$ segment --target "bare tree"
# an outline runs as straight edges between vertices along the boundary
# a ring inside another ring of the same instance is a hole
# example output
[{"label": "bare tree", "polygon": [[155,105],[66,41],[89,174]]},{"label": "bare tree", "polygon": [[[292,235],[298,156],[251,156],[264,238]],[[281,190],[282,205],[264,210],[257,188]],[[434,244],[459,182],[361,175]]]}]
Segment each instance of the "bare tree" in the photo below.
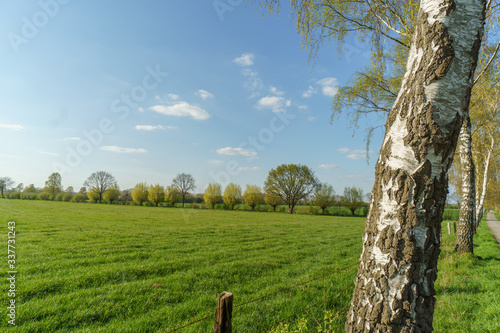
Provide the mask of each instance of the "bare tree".
[{"label": "bare tree", "polygon": [[180,173],[172,181],[172,185],[175,186],[182,197],[182,207],[184,207],[185,199],[186,195],[191,191],[195,189],[195,180],[191,174]]},{"label": "bare tree", "polygon": [[116,180],[110,173],[103,171],[99,171],[91,174],[84,183],[83,185],[87,187],[87,191],[96,193],[99,197],[99,202],[102,202],[102,196],[105,191],[109,188],[116,184]]},{"label": "bare tree", "polygon": [[4,191],[11,187],[15,182],[9,177],[4,177],[0,178],[0,197],[3,197]]}]

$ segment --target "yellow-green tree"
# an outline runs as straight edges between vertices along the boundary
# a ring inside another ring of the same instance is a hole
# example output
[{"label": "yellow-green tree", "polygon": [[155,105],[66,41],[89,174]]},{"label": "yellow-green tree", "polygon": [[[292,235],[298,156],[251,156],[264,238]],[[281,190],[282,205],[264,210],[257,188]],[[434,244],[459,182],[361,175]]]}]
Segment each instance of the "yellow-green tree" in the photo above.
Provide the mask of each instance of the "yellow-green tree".
[{"label": "yellow-green tree", "polygon": [[264,198],[266,204],[271,206],[272,207],[274,212],[276,211],[276,207],[281,203],[282,203],[282,199],[279,197],[269,192],[266,192]]},{"label": "yellow-green tree", "polygon": [[320,207],[322,210],[323,214],[325,214],[325,211],[328,206],[332,206],[333,205],[335,201],[334,197],[335,193],[333,186],[326,184],[328,183],[322,183],[324,184],[319,184],[314,193],[314,196],[313,201],[315,205]]},{"label": "yellow-green tree", "polygon": [[177,187],[173,185],[170,185],[165,188],[164,198],[165,202],[169,203],[170,205],[175,206],[175,203],[179,201],[181,197],[181,195],[178,191]]},{"label": "yellow-green tree", "polygon": [[241,200],[242,194],[241,188],[238,184],[231,183],[226,186],[226,187],[224,191],[223,198],[224,203],[229,206],[230,206],[233,211],[235,205]]},{"label": "yellow-green tree", "polygon": [[87,197],[88,197],[90,202],[94,203],[98,201],[100,201],[100,199],[102,195],[98,192],[93,190],[90,190],[86,192]]},{"label": "yellow-green tree", "polygon": [[265,192],[280,197],[288,206],[288,213],[293,215],[293,210],[299,201],[307,197],[311,193],[313,192],[318,183],[318,181],[313,171],[308,167],[304,165],[288,164],[282,164],[275,169],[271,169],[265,182]]},{"label": "yellow-green tree", "polygon": [[133,189],[131,193],[132,198],[134,202],[140,205],[144,202],[148,200],[149,188],[147,184],[145,183],[137,183]]},{"label": "yellow-green tree", "polygon": [[117,183],[115,183],[107,189],[103,194],[103,199],[107,201],[111,204],[118,199],[121,193],[120,189]]},{"label": "yellow-green tree", "polygon": [[158,204],[164,200],[165,192],[164,194],[165,190],[164,187],[158,184],[154,185],[149,186],[148,196],[148,200],[156,206],[158,206]]},{"label": "yellow-green tree", "polygon": [[247,185],[245,190],[243,194],[243,198],[246,205],[250,206],[252,210],[253,211],[256,205],[259,204],[262,199],[262,195],[260,187],[256,185]]},{"label": "yellow-green tree", "polygon": [[62,179],[61,175],[57,172],[51,174],[45,184],[44,192],[48,193],[52,195],[55,195],[62,191]]},{"label": "yellow-green tree", "polygon": [[210,183],[205,190],[204,195],[204,200],[206,204],[211,205],[213,209],[215,208],[215,204],[220,201],[222,197],[221,190],[221,185],[217,183]]}]

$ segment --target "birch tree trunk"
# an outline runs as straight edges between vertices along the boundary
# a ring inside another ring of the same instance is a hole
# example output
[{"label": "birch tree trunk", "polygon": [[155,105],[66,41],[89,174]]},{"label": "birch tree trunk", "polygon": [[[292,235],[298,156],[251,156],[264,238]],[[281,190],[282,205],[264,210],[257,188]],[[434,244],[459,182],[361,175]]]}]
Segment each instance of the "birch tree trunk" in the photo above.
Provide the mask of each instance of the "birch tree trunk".
[{"label": "birch tree trunk", "polygon": [[475,232],[476,203],[475,200],[475,169],[472,154],[471,122],[470,117],[467,116],[463,123],[459,138],[459,153],[461,166],[462,184],[462,193],[458,225],[458,229],[455,250],[457,252],[464,252],[473,253],[473,236]]},{"label": "birch tree trunk", "polygon": [[388,117],[384,140],[376,166],[375,182],[372,192],[371,206],[363,238],[363,249],[350,308],[346,324],[346,332],[431,332],[435,298],[434,282],[437,276],[437,262],[440,250],[441,222],[448,186],[447,173],[452,161],[462,123],[467,114],[473,77],[479,50],[484,22],[485,2],[481,0],[422,0],[408,58],[406,73],[397,99]]},{"label": "birch tree trunk", "polygon": [[484,211],[484,203],[487,191],[488,177],[489,166],[492,152],[494,148],[495,141],[493,137],[491,137],[491,146],[489,147],[487,155],[485,161],[482,184],[482,189],[480,197],[478,198],[476,217],[476,227],[478,226],[483,217]]}]

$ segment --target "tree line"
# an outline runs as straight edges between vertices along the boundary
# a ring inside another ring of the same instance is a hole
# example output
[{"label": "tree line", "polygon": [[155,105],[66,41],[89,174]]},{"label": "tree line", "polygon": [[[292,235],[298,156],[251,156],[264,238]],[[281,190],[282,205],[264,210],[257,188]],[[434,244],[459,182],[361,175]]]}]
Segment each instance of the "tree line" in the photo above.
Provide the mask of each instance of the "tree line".
[{"label": "tree line", "polygon": [[[0,178],[0,189],[1,197],[12,199],[39,200],[50,200],[80,202],[157,206],[169,206],[174,207],[178,202],[184,208],[186,202],[203,204],[207,208],[215,209],[218,205],[225,209],[234,210],[237,204],[246,204],[253,212],[257,206],[264,204],[271,207],[274,212],[279,205],[287,205],[289,214],[293,214],[296,205],[313,205],[318,206],[323,214],[328,214],[327,207],[338,206],[346,207],[353,216],[359,208],[364,207],[361,214],[366,216],[368,209],[362,189],[358,187],[345,187],[343,195],[336,195],[333,186],[326,183],[320,183],[312,170],[305,165],[283,164],[269,172],[263,188],[257,185],[246,185],[244,192],[239,184],[229,183],[223,190],[221,184],[211,182],[202,193],[195,194],[195,179],[191,174],[181,173],[176,176],[169,185],[138,183],[131,189],[121,190],[114,177],[111,173],[104,171],[98,171],[91,174],[77,193],[71,185],[63,191],[62,176],[58,172],[50,174],[43,189],[37,188],[32,184],[24,187],[23,182],[12,188],[15,182],[9,177]],[[310,213],[317,213],[314,208],[310,208]]]}]

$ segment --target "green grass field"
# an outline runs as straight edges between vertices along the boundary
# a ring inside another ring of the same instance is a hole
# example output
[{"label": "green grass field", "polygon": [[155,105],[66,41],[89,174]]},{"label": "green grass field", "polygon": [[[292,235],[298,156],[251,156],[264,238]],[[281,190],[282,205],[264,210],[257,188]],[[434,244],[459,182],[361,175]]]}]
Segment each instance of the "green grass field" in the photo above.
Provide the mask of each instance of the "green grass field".
[{"label": "green grass field", "polygon": [[[16,221],[16,312],[16,327],[8,329],[14,332],[166,332],[213,313],[217,295],[223,291],[234,292],[233,328],[235,332],[256,332],[343,289],[347,290],[287,321],[292,324],[304,316],[311,323],[322,318],[324,309],[334,309],[336,332],[341,332],[351,293],[356,267],[249,304],[239,305],[356,263],[361,251],[361,238],[364,228],[364,218],[280,214],[274,213],[242,212],[84,204],[60,202],[0,200],[0,222],[7,240],[7,221]],[[500,332],[500,288],[499,284],[500,252],[484,224],[478,234],[476,252],[480,259],[452,254],[453,236],[443,235],[444,243],[437,288],[439,294],[435,320],[436,332]],[[210,332],[213,325],[212,319],[206,319],[178,332]],[[3,304],[8,305],[8,281],[2,280]],[[9,318],[4,315],[0,323],[2,330],[7,329]],[[3,271],[8,270],[6,257]],[[4,240],[4,252],[8,251]]]}]

